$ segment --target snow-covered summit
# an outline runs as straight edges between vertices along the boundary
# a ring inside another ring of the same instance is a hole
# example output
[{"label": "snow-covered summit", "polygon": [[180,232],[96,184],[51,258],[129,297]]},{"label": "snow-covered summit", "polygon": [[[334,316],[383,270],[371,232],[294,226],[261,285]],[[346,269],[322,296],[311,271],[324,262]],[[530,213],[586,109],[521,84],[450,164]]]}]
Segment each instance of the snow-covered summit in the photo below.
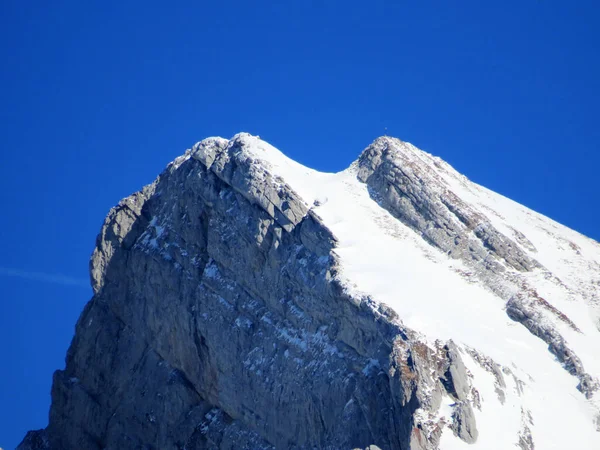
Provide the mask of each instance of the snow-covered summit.
[{"label": "snow-covered summit", "polygon": [[388,135],[374,140],[347,170],[325,174],[303,166],[259,138],[242,132],[229,140],[215,137],[202,140],[170,164],[155,182],[113,207],[103,224],[90,265],[95,295],[80,317],[65,369],[55,374],[49,428],[28,434],[20,449],[142,448],[307,449],[367,448],[424,450],[445,449],[600,449],[600,246],[592,240],[514,202],[473,183],[442,160]]}]

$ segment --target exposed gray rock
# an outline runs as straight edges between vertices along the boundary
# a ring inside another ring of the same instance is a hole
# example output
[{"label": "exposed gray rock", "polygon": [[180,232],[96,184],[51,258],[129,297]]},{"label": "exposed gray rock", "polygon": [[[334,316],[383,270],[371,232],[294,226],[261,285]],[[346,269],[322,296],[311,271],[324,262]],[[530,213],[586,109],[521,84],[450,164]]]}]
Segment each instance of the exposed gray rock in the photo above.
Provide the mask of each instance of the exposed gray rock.
[{"label": "exposed gray rock", "polygon": [[521,232],[513,228],[512,227],[512,231],[516,241],[523,247],[531,252],[537,253],[537,249],[536,248],[526,236]]},{"label": "exposed gray rock", "polygon": [[499,232],[482,213],[474,209],[458,197],[441,177],[405,143],[397,139],[385,137],[376,140],[363,152],[358,161],[358,178],[369,186],[372,195],[384,207],[404,223],[422,235],[425,240],[454,258],[479,262],[488,270],[501,273],[506,266],[521,271],[529,271],[541,265],[529,257],[508,237]]},{"label": "exposed gray rock", "polygon": [[521,450],[535,450],[535,446],[531,432],[530,426],[533,426],[533,420],[529,411],[523,410],[521,411],[522,417],[522,427],[519,433],[518,438],[517,446],[521,448]]},{"label": "exposed gray rock", "polygon": [[587,398],[591,398],[594,392],[600,388],[599,382],[585,372],[583,365],[580,359],[567,345],[563,337],[553,328],[541,320],[537,311],[516,295],[507,303],[506,310],[509,317],[525,326],[530,332],[541,339],[548,344],[548,350],[557,357],[567,371],[578,378],[580,382],[577,387]]},{"label": "exposed gray rock", "polygon": [[443,381],[447,391],[451,395],[458,401],[462,401],[467,400],[470,390],[466,369],[456,346],[451,340],[445,347],[446,352],[449,364],[444,376]]},{"label": "exposed gray rock", "polygon": [[471,405],[466,402],[458,402],[455,406],[452,418],[453,418],[453,422],[450,426],[456,435],[466,442],[469,443],[473,443],[477,441],[478,433],[475,423],[475,417]]},{"label": "exposed gray rock", "polygon": [[483,355],[475,349],[467,347],[466,350],[473,359],[476,362],[483,368],[494,376],[495,380],[495,391],[501,404],[504,404],[506,399],[505,388],[506,390],[506,383],[502,372],[502,368],[494,361],[490,358]]},{"label": "exposed gray rock", "polygon": [[519,439],[517,444],[521,450],[535,450],[535,447],[529,426],[524,426],[519,435]]},{"label": "exposed gray rock", "polygon": [[242,133],[233,138],[231,142],[218,138],[212,138],[201,142],[192,149],[191,156],[201,162],[213,173],[228,185],[252,203],[257,204],[286,231],[291,231],[306,215],[308,211],[307,206],[298,194],[288,185],[284,181],[273,176],[266,167],[244,152],[246,134]]}]

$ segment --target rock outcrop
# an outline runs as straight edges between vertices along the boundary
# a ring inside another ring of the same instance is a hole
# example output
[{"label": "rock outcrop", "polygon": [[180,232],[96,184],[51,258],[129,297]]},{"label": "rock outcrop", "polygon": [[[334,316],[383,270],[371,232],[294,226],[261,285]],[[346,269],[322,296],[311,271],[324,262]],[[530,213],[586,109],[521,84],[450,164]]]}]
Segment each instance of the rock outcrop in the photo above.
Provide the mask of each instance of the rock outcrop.
[{"label": "rock outcrop", "polygon": [[408,144],[395,139],[384,137],[377,140],[363,152],[358,161],[358,178],[369,186],[373,196],[377,200],[397,218],[420,234],[425,240],[454,258],[460,258],[492,273],[504,271],[506,266],[521,271],[529,271],[540,266],[538,262],[526,255],[514,241],[497,230],[486,217],[457,196],[448,184],[430,165],[442,167],[442,162],[435,160],[422,160],[423,156],[411,150]]}]

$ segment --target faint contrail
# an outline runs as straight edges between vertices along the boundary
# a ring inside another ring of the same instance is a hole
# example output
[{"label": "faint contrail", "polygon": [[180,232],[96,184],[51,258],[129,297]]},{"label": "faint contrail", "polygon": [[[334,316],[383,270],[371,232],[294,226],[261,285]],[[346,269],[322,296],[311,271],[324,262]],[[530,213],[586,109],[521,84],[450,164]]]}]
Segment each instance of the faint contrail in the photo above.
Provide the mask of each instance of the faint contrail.
[{"label": "faint contrail", "polygon": [[67,276],[59,274],[52,274],[37,272],[32,272],[0,267],[0,275],[15,277],[37,281],[59,284],[67,286],[88,287],[90,286],[90,282],[86,280]]}]

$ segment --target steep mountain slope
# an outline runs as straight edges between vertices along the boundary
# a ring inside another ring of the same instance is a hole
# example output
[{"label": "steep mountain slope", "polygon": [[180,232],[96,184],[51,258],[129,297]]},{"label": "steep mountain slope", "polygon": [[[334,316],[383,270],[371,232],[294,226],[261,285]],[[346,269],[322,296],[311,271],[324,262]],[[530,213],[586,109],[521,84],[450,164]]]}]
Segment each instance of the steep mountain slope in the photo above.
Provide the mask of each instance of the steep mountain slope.
[{"label": "steep mountain slope", "polygon": [[242,133],[229,140],[209,137],[170,164],[154,183],[124,200],[108,214],[90,264],[94,296],[81,315],[65,368],[54,376],[49,428],[28,434],[20,449],[366,448],[371,445],[384,449],[535,449],[600,449],[599,399],[600,353],[600,244],[467,180],[444,162],[398,139],[379,137],[345,172],[324,174],[299,165],[259,138]]}]

